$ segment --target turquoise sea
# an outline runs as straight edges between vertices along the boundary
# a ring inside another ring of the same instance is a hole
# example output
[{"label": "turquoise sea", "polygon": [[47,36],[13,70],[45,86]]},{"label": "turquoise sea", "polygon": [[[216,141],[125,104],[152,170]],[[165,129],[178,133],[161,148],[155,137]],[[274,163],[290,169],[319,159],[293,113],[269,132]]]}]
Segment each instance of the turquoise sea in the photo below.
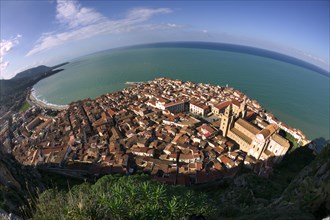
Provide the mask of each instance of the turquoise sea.
[{"label": "turquoise sea", "polygon": [[329,115],[329,77],[308,68],[271,58],[235,51],[182,47],[152,47],[137,47],[109,50],[89,55],[73,60],[68,65],[62,66],[65,70],[42,80],[34,86],[36,96],[41,100],[54,104],[67,104],[73,101],[89,97],[94,98],[99,95],[123,89],[126,81],[144,81],[151,80],[157,77],[168,77],[188,81],[208,83],[219,85],[228,85],[245,93],[251,98],[256,100],[280,120],[289,125],[303,131],[309,139],[321,137],[330,138],[329,126],[330,122]]}]

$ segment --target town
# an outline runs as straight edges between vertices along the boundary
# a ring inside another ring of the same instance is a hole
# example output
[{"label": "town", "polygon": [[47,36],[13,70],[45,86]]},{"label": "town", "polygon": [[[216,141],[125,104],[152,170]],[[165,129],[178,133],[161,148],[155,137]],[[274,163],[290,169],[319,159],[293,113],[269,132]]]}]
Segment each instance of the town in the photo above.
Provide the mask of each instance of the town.
[{"label": "town", "polygon": [[83,178],[92,177],[96,178],[103,175],[118,173],[128,175],[137,172],[149,173],[153,179],[164,183],[186,185],[205,183],[233,177],[244,167],[251,169],[259,175],[268,177],[275,163],[279,163],[290,148],[290,143],[279,131],[288,133],[303,145],[309,142],[301,131],[290,127],[276,119],[273,114],[266,112],[256,100],[251,99],[241,92],[227,86],[218,86],[207,84],[187,82],[165,78],[158,78],[144,83],[129,83],[134,86],[116,92],[102,95],[93,100],[87,99],[71,103],[67,109],[58,111],[36,106],[30,107],[27,111],[15,114],[9,120],[1,118],[0,140],[6,150],[11,152],[21,164],[35,166],[65,175]]}]

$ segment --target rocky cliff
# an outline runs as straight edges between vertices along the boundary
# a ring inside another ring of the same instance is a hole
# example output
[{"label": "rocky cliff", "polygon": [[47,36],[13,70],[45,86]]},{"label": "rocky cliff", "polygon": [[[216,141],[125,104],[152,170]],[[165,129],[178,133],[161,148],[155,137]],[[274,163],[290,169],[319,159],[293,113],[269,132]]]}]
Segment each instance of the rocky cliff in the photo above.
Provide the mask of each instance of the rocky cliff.
[{"label": "rocky cliff", "polygon": [[330,176],[330,143],[328,143],[326,147],[323,148],[322,152],[318,155],[314,161],[304,168],[301,171],[293,180],[285,190],[280,198],[271,205],[271,207],[289,206],[293,204],[299,207],[306,212],[312,213],[316,219],[323,218],[330,215],[330,182],[329,184]]},{"label": "rocky cliff", "polygon": [[41,177],[37,170],[31,167],[22,166],[14,159],[12,155],[4,153],[0,151],[0,209],[2,209],[9,213],[13,213],[20,216],[27,217],[31,215],[31,208],[34,208],[29,204],[33,204],[32,200],[37,197],[38,192],[44,191],[44,187],[41,181]]}]

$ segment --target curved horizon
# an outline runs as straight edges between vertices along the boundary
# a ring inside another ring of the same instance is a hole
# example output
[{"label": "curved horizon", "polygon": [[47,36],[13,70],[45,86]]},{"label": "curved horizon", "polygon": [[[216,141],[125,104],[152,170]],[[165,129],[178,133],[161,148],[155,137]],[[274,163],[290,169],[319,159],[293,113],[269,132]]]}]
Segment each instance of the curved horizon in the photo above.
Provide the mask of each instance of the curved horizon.
[{"label": "curved horizon", "polygon": [[[329,76],[330,69],[329,60],[329,1],[265,1],[242,2],[230,1],[187,2],[173,1],[167,2],[155,1],[151,2],[141,1],[136,1],[128,3],[124,1],[83,1],[79,0],[69,1],[56,0],[51,2],[37,1],[1,1],[1,46],[0,79],[9,79],[21,71],[40,65],[54,66],[59,63],[102,50],[139,44],[149,44],[163,42],[214,42],[257,48],[286,55],[308,63],[303,64],[299,61],[284,57],[276,59],[286,60]],[[266,56],[275,57],[267,52],[258,51],[256,55],[262,53]]]},{"label": "curved horizon", "polygon": [[[71,62],[78,59],[95,54],[113,50],[129,49],[130,48],[134,49],[147,48],[167,48],[171,47],[178,48],[191,48],[198,49],[219,50],[233,52],[237,52],[263,57],[269,58],[284,62],[305,68],[313,71],[330,78],[330,71],[311,63],[293,56],[278,52],[273,50],[257,47],[250,46],[248,45],[227,43],[208,41],[165,41],[161,42],[156,42],[139,44],[135,44],[107,49],[98,51],[80,56],[63,62]],[[17,73],[9,79],[1,79],[4,80],[9,80],[14,78],[18,74],[32,68],[36,67],[38,66],[34,66]]]},{"label": "curved horizon", "polygon": [[[211,50],[219,50],[233,52],[238,52],[257,56],[269,58],[288,63],[308,69],[316,72],[322,75],[330,78],[330,71],[323,68],[312,63],[294,56],[268,49],[248,45],[228,43],[219,42],[211,41],[163,41],[159,42],[152,42],[148,43],[134,44],[106,49],[79,56],[70,60],[65,60],[61,62],[71,62],[80,58],[94,54],[100,53],[112,50],[116,50],[134,48],[138,49],[141,48],[164,48],[168,47],[183,48],[206,49]],[[8,79],[0,79],[3,80],[8,80],[13,79],[16,75],[29,69],[44,65],[46,64],[40,64],[42,65],[37,65],[19,72],[15,74],[15,75]]]},{"label": "curved horizon", "polygon": [[263,57],[269,58],[284,62],[305,68],[316,72],[324,76],[330,77],[330,71],[306,61],[293,56],[278,52],[273,50],[256,47],[240,44],[224,43],[220,42],[206,41],[164,41],[162,42],[156,42],[140,44],[134,44],[126,46],[112,48],[98,51],[71,59],[71,61],[74,60],[79,59],[83,57],[92,55],[113,50],[129,49],[152,48],[168,48],[172,47],[177,48],[189,48],[198,49],[219,50],[233,52],[237,52]]},{"label": "curved horizon", "polygon": [[[315,71],[314,67],[299,60],[274,52],[256,48],[238,45],[203,42],[162,42],[164,43],[142,44],[115,48],[94,53],[71,60],[63,72],[41,81],[36,85],[37,95],[51,103],[67,104],[75,100],[91,97],[123,89],[125,81],[143,81],[158,77],[164,77],[223,85],[227,83],[259,101],[269,110],[284,119],[295,127],[305,130],[315,138],[316,125],[315,120],[322,120],[322,129],[327,130],[324,122],[328,121],[328,91],[328,77]],[[310,116],[318,110],[318,117]],[[307,92],[306,87],[311,87]],[[306,109],[308,105],[313,107]]]}]

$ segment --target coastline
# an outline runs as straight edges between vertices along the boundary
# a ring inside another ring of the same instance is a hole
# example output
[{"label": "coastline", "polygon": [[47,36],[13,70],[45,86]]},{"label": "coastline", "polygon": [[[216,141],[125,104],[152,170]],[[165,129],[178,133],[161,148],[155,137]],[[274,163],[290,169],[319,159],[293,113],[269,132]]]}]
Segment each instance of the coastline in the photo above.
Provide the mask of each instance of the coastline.
[{"label": "coastline", "polygon": [[58,111],[68,109],[69,107],[69,105],[58,105],[47,103],[43,101],[38,99],[34,94],[34,91],[31,89],[28,94],[26,98],[27,102],[32,106],[36,106],[42,108],[54,110]]}]

